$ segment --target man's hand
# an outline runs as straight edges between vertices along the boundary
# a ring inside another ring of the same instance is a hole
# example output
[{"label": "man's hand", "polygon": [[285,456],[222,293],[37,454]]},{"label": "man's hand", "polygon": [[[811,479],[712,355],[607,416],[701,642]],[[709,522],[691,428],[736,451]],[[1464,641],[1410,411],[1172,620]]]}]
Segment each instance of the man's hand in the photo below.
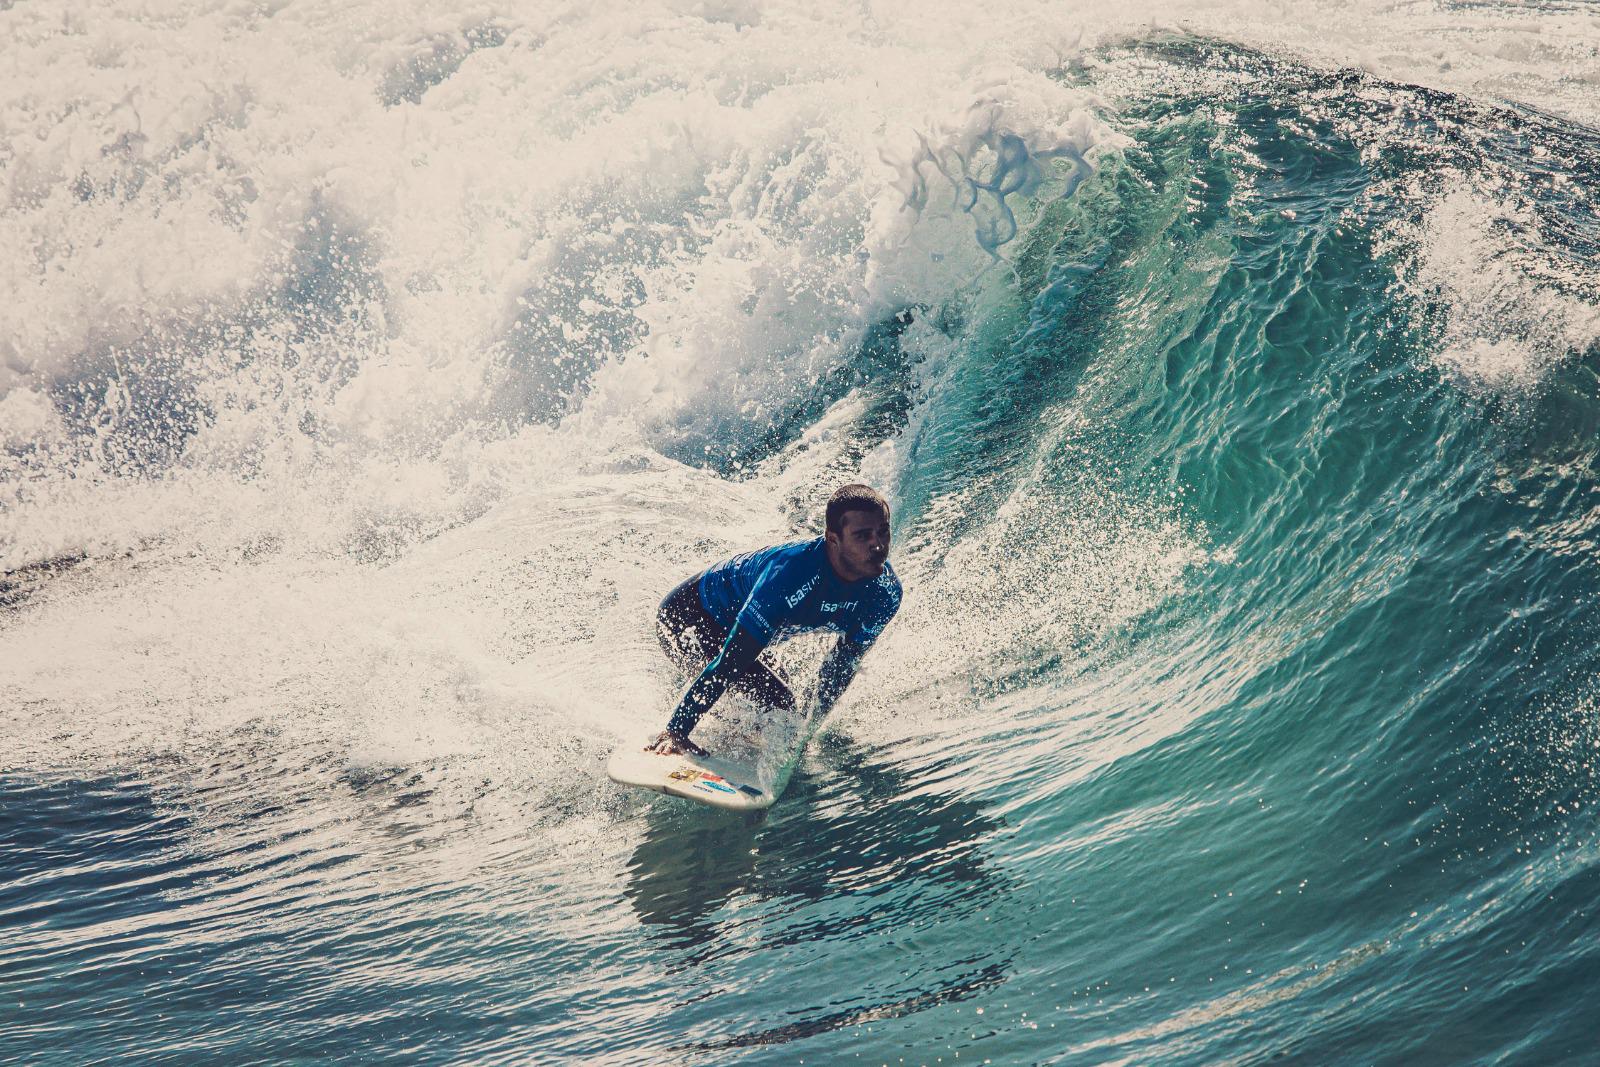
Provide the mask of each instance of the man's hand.
[{"label": "man's hand", "polygon": [[685,754],[691,754],[697,756],[705,756],[708,752],[684,736],[676,734],[669,731],[663,731],[650,745],[646,746],[646,751],[664,755]]}]

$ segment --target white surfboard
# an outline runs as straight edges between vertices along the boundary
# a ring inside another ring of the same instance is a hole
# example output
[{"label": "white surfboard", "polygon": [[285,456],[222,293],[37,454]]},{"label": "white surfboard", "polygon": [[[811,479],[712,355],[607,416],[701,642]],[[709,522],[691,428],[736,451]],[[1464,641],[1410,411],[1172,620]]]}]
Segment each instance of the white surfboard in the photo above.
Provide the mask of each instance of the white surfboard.
[{"label": "white surfboard", "polygon": [[646,750],[646,738],[623,743],[614,750],[607,763],[607,775],[613,781],[691,800],[710,806],[735,811],[755,811],[767,808],[777,799],[774,791],[764,787],[756,766],[714,756],[662,755]]},{"label": "white surfboard", "polygon": [[734,694],[727,694],[697,726],[695,738],[710,754],[706,756],[660,755],[646,750],[659,734],[659,724],[645,736],[621,743],[607,762],[607,776],[620,784],[643,788],[728,810],[749,812],[770,808],[782,794],[806,744],[821,722],[799,709],[790,713],[760,708]]}]

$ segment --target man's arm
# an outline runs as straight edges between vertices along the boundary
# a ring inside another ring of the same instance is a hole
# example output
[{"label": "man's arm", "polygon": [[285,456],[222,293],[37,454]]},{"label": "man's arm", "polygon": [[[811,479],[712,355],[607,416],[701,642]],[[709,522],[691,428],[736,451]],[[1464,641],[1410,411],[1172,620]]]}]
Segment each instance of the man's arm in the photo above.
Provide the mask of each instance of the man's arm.
[{"label": "man's arm", "polygon": [[899,586],[895,583],[890,597],[844,634],[827,655],[821,667],[817,695],[819,717],[827,715],[853,679],[861,661],[883,629],[898,611],[900,599]]},{"label": "man's arm", "polygon": [[[682,696],[664,733],[658,737],[652,747],[657,753],[687,752],[705,754],[688,736],[699,720],[723,694],[733,674],[754,662],[765,645],[737,623],[718,656],[710,662]],[[850,683],[862,658],[869,647],[841,637],[825,658],[820,670],[818,693],[819,717],[827,714]]]},{"label": "man's arm", "polygon": [[[688,742],[688,736],[699,720],[722,695],[734,674],[753,663],[766,645],[737,620],[720,652],[703,670],[682,696],[668,724],[666,734],[673,740],[683,743]],[[696,747],[689,743],[691,752]]]},{"label": "man's arm", "polygon": [[695,725],[720,697],[738,672],[753,665],[781,623],[787,592],[802,583],[802,578],[793,569],[769,568],[757,580],[738,613],[723,647],[683,694],[664,732],[651,747],[655,752],[667,754],[687,751],[698,755],[705,753],[687,737]]},{"label": "man's arm", "polygon": [[853,679],[860,662],[870,645],[856,643],[842,636],[825,658],[820,670],[817,695],[819,716],[826,716]]}]

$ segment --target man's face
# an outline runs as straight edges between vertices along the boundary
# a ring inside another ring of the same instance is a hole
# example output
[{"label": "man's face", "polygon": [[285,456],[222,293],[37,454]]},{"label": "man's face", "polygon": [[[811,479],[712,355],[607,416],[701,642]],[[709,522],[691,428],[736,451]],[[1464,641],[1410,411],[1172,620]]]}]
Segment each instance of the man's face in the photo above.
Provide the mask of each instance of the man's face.
[{"label": "man's face", "polygon": [[836,564],[841,576],[850,581],[880,576],[889,551],[891,537],[890,516],[872,509],[853,509],[842,514],[839,530],[826,532],[826,540],[836,551]]}]

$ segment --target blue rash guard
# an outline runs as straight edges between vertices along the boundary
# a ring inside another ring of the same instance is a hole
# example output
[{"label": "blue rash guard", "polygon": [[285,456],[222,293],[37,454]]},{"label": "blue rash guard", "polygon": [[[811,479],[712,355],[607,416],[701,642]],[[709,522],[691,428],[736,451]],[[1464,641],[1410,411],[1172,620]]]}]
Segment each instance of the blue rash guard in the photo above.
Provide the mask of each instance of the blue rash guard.
[{"label": "blue rash guard", "polygon": [[683,737],[722,693],[733,676],[753,661],[765,646],[798,632],[833,630],[843,636],[823,664],[817,699],[825,714],[854,676],[859,660],[899,608],[902,588],[891,566],[886,561],[880,576],[846,583],[834,571],[827,557],[824,538],[779,545],[734,557],[709,569],[699,578],[698,589],[702,605],[713,620],[730,631],[725,644],[685,693],[668,726],[669,731]]},{"label": "blue rash guard", "polygon": [[717,622],[731,630],[738,624],[764,645],[793,633],[829,629],[842,633],[848,642],[868,646],[897,611],[902,590],[892,568],[886,561],[879,577],[848,583],[839,578],[827,560],[825,540],[820,538],[780,545],[736,556],[707,570],[698,583],[703,605]]}]

